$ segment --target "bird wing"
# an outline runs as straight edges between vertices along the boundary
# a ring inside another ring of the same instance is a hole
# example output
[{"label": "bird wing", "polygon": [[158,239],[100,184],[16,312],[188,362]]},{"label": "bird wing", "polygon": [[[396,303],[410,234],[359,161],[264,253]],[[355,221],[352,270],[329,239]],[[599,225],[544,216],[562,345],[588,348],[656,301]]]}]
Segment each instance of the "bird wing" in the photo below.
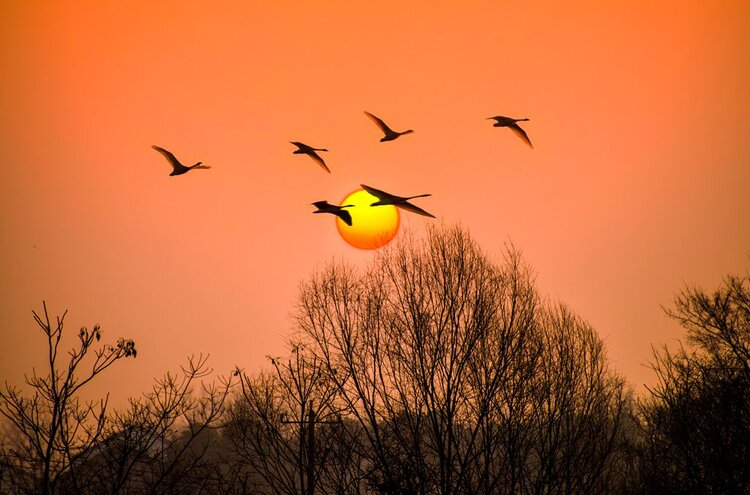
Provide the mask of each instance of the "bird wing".
[{"label": "bird wing", "polygon": [[435,216],[416,206],[410,203],[406,202],[402,202],[397,204],[398,207],[417,214],[433,218],[437,218]]},{"label": "bird wing", "polygon": [[311,204],[320,210],[322,210],[329,205],[327,201],[316,201]]},{"label": "bird wing", "polygon": [[352,219],[351,215],[348,211],[344,210],[340,210],[335,214],[344,221],[348,226],[352,226]]},{"label": "bird wing", "polygon": [[385,192],[371,187],[363,184],[360,184],[361,187],[370,194],[376,197],[381,200],[387,199],[391,199],[393,196]]},{"label": "bird wing", "polygon": [[176,171],[184,167],[176,158],[172,153],[165,149],[155,145],[152,145],[152,148],[157,151],[165,157]]},{"label": "bird wing", "polygon": [[325,163],[324,161],[315,151],[311,150],[307,154],[321,165],[322,168],[325,169],[328,173],[332,173],[328,167]]},{"label": "bird wing", "polygon": [[364,113],[372,120],[378,125],[378,126],[386,135],[390,133],[394,133],[394,131],[389,128],[381,119],[370,113],[366,111]]},{"label": "bird wing", "polygon": [[513,123],[507,126],[519,137],[525,142],[533,149],[533,146],[525,131],[517,124]]}]

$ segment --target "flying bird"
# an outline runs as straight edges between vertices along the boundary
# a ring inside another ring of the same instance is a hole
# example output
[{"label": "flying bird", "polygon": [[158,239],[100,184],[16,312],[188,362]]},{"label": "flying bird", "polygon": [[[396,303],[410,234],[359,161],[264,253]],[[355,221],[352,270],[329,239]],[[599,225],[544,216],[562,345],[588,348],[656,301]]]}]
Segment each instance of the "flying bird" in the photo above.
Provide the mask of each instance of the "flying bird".
[{"label": "flying bird", "polygon": [[299,148],[292,153],[297,154],[306,154],[319,163],[321,167],[330,173],[330,170],[324,161],[315,151],[329,151],[326,149],[318,148],[314,148],[303,143],[299,142],[289,142]]},{"label": "flying bird", "polygon": [[497,121],[493,125],[493,127],[508,127],[518,136],[532,148],[533,146],[525,131],[517,124],[517,122],[524,121],[529,121],[528,118],[517,119],[501,116],[488,117],[487,120],[493,120]]},{"label": "flying bird", "polygon": [[333,214],[337,216],[343,220],[348,226],[352,226],[352,218],[350,213],[343,209],[355,206],[353,205],[345,205],[341,206],[330,204],[326,201],[318,201],[311,204],[317,207],[317,211],[312,212],[316,214],[319,213],[329,213]]},{"label": "flying bird", "polygon": [[410,129],[402,132],[398,132],[394,131],[385,124],[384,121],[369,112],[365,111],[364,113],[371,119],[372,119],[385,135],[380,139],[380,143],[381,142],[391,141],[396,139],[400,136],[404,134],[413,133],[414,131]]},{"label": "flying bird", "polygon": [[402,197],[390,194],[363,184],[360,184],[362,188],[370,194],[378,198],[378,201],[371,204],[371,206],[388,205],[392,205],[414,213],[433,218],[435,218],[435,216],[416,206],[408,202],[408,200],[421,197],[431,196],[431,194],[424,194],[407,197]]},{"label": "flying bird", "polygon": [[202,162],[198,162],[191,166],[186,166],[179,162],[176,157],[172,153],[165,149],[155,145],[152,145],[152,148],[162,154],[172,166],[174,170],[168,175],[173,176],[180,175],[184,174],[193,169],[210,169],[210,166],[202,165]]}]

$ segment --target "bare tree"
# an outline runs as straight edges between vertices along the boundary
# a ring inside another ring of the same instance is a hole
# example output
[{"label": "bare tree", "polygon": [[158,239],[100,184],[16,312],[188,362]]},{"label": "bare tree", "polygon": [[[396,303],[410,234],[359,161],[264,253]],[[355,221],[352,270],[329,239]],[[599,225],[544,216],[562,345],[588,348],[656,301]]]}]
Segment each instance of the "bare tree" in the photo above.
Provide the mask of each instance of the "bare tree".
[{"label": "bare tree", "polygon": [[[632,399],[623,379],[609,368],[603,344],[592,327],[562,304],[552,304],[539,297],[531,270],[512,246],[505,249],[501,262],[492,261],[461,228],[436,227],[422,240],[410,237],[380,252],[369,267],[362,271],[334,262],[301,285],[289,358],[271,358],[271,369],[251,376],[235,368],[242,392],[232,395],[233,376],[204,384],[209,371],[204,357],[191,358],[180,374],[168,374],[122,412],[105,414],[106,402],[83,409],[67,398],[68,412],[37,415],[38,407],[8,386],[2,395],[4,411],[27,411],[12,445],[0,452],[0,489],[12,485],[36,494],[44,482],[43,455],[33,442],[36,429],[49,433],[56,421],[62,440],[55,440],[47,493],[270,493],[285,495],[392,493],[399,494],[605,493],[625,490],[624,479],[632,473],[629,438]],[[89,380],[116,360],[136,354],[133,342],[121,340],[116,348],[104,348]],[[55,378],[27,380],[40,391],[65,378]],[[82,346],[86,348],[100,335],[97,326],[94,332],[80,331]],[[734,338],[729,350],[741,349],[743,340]],[[56,355],[57,344],[50,336],[50,354]]]},{"label": "bare tree", "polygon": [[98,324],[91,330],[85,327],[79,329],[77,345],[68,352],[67,362],[61,365],[58,354],[67,311],[53,323],[48,314],[45,302],[41,315],[33,311],[34,320],[47,338],[47,370],[41,375],[34,368],[25,380],[34,395],[28,396],[19,388],[6,383],[0,394],[0,412],[10,425],[8,433],[12,442],[5,452],[4,478],[0,482],[0,489],[10,485],[11,491],[47,494],[56,493],[61,476],[65,473],[73,490],[80,488],[75,460],[84,458],[102,436],[106,416],[108,396],[96,402],[85,402],[80,399],[81,389],[104,371],[121,359],[136,356],[137,352],[133,340],[119,339],[114,346],[106,345],[96,348],[102,333]]},{"label": "bare tree", "polygon": [[641,465],[644,491],[652,493],[748,493],[750,486],[750,277],[728,276],[721,287],[712,294],[696,288],[687,288],[676,296],[674,309],[667,310],[667,314],[679,322],[687,331],[688,348],[682,346],[671,352],[666,346],[654,351],[653,368],[659,380],[650,397],[640,403],[644,434]]},{"label": "bare tree", "polygon": [[7,421],[0,460],[0,493],[92,493],[217,493],[216,486],[226,487],[233,473],[220,463],[222,437],[218,428],[232,384],[231,377],[200,385],[202,394],[193,393],[196,382],[212,373],[203,356],[191,357],[178,375],[171,373],[156,381],[151,392],[130,401],[129,408],[121,412],[109,412],[106,397],[97,402],[83,402],[80,398],[80,389],[120,359],[137,356],[133,340],[119,339],[115,346],[94,347],[102,336],[98,324],[90,331],[84,327],[78,333],[78,345],[68,352],[69,359],[63,365],[59,358],[59,348],[62,341],[65,313],[52,325],[45,304],[43,314],[34,313],[35,320],[47,338],[48,368],[46,375],[39,375],[35,369],[25,380],[34,395],[28,396],[20,389],[7,384],[0,392],[0,412]]},{"label": "bare tree", "polygon": [[[242,460],[251,466],[266,482],[269,490],[279,494],[312,494],[316,486],[323,488],[326,469],[333,442],[338,442],[335,428],[321,426],[339,423],[339,415],[333,403],[337,390],[316,357],[309,355],[301,344],[292,344],[292,356],[287,360],[270,358],[274,370],[251,377],[238,370],[243,395],[235,402],[226,426]],[[326,488],[335,490],[327,480]]]},{"label": "bare tree", "polygon": [[[123,412],[117,412],[108,418],[103,438],[93,447],[87,459],[89,478],[88,487],[96,487],[96,493],[201,493],[203,485],[210,485],[212,489],[206,488],[206,493],[214,493],[215,483],[227,477],[227,469],[216,471],[220,449],[226,449],[219,431],[223,416],[226,401],[232,388],[232,378],[219,376],[217,381],[195,383],[213,372],[207,365],[207,356],[190,357],[180,373],[168,373],[154,384],[152,390],[138,399],[130,399],[130,407]],[[200,394],[196,394],[194,388],[200,386]]]},{"label": "bare tree", "polygon": [[[336,386],[338,401],[361,431],[359,452],[368,460],[363,466],[373,490],[391,493],[529,493],[541,491],[576,491],[601,486],[602,475],[617,446],[618,419],[625,399],[624,382],[610,373],[601,345],[593,330],[562,307],[543,308],[535,289],[531,272],[512,247],[506,250],[503,264],[492,263],[460,228],[435,228],[423,242],[411,239],[383,252],[363,275],[342,265],[331,265],[302,286],[296,322],[306,344]],[[575,473],[573,461],[563,464],[557,447],[577,456]]]},{"label": "bare tree", "polygon": [[626,427],[631,414],[631,395],[623,378],[609,370],[602,342],[589,325],[562,304],[545,308],[540,317],[541,355],[532,384],[533,396],[531,402],[531,431],[535,432],[533,464],[539,468],[530,474],[531,492],[592,493],[609,492],[624,481],[618,477],[627,446]]}]

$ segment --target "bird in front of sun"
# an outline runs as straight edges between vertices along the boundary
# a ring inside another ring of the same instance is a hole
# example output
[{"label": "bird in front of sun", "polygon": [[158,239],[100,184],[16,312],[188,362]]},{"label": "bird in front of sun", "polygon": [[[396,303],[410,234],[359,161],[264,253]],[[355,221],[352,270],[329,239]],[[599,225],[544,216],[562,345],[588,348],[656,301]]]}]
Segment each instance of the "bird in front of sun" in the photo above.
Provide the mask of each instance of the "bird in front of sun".
[{"label": "bird in front of sun", "polygon": [[351,214],[353,222],[350,226],[341,216],[336,218],[335,224],[339,233],[343,240],[353,247],[366,250],[377,249],[386,245],[395,237],[399,229],[400,223],[398,208],[392,205],[387,205],[376,207],[370,205],[379,198],[362,189],[358,189],[345,196],[339,204],[352,207],[346,212]]},{"label": "bird in front of sun", "polygon": [[322,148],[316,148],[312,147],[300,142],[289,142],[299,148],[292,153],[295,154],[305,154],[309,156],[317,162],[318,162],[321,167],[329,173],[332,173],[325,162],[316,152],[319,151],[323,151],[327,152],[329,150]]},{"label": "bird in front of sun", "polygon": [[430,194],[424,194],[407,197],[403,197],[394,195],[377,189],[363,184],[360,184],[363,189],[370,194],[379,200],[371,204],[370,206],[392,205],[402,209],[428,217],[435,218],[435,216],[416,206],[408,202],[408,200],[421,197],[427,197],[432,195]]},{"label": "bird in front of sun", "polygon": [[186,166],[181,163],[172,153],[165,149],[155,145],[152,145],[152,148],[162,154],[172,166],[173,170],[169,175],[172,176],[180,175],[184,174],[193,169],[210,169],[210,166],[202,165],[202,162],[198,162],[191,166]]},{"label": "bird in front of sun", "polygon": [[515,119],[503,116],[495,116],[487,118],[487,120],[493,120],[497,121],[493,125],[493,127],[507,127],[511,129],[515,134],[525,142],[533,149],[533,146],[525,131],[517,124],[517,122],[530,120],[527,118]]},{"label": "bird in front of sun", "polygon": [[391,141],[396,139],[402,135],[415,132],[411,129],[401,132],[393,131],[389,126],[384,123],[384,121],[369,112],[365,111],[364,113],[379,127],[384,134],[384,137],[380,139],[380,143],[381,142]]},{"label": "bird in front of sun", "polygon": [[317,209],[313,214],[324,213],[329,213],[337,216],[347,225],[351,227],[352,225],[352,217],[349,211],[346,211],[345,208],[350,208],[356,206],[352,204],[339,206],[337,205],[331,204],[324,200],[325,201],[319,201],[312,203]]}]

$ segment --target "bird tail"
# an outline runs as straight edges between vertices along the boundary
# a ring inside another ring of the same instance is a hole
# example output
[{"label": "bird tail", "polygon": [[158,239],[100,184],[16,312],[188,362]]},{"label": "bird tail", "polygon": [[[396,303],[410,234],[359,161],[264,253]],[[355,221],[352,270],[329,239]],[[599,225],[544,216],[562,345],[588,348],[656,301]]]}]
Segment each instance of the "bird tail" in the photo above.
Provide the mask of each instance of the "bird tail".
[{"label": "bird tail", "polygon": [[418,195],[405,198],[408,200],[416,198],[425,197],[431,196],[431,194],[420,194],[422,195]]}]

